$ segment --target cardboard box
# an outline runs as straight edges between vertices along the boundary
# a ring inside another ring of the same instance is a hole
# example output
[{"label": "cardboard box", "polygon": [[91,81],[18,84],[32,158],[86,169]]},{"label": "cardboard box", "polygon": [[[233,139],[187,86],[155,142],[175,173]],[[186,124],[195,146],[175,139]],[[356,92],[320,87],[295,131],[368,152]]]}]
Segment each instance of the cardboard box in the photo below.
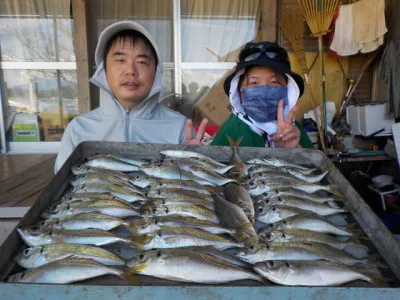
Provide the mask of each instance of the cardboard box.
[{"label": "cardboard box", "polygon": [[39,126],[38,117],[34,114],[20,113],[15,116],[12,126],[13,136],[13,141],[18,142],[36,142],[40,141]]},{"label": "cardboard box", "polygon": [[210,92],[201,99],[196,105],[196,109],[199,111],[203,118],[209,118],[209,125],[222,125],[226,119],[227,120],[231,113],[230,106],[230,102],[228,97],[225,93],[223,88],[223,84],[227,76],[233,71],[229,70],[221,79],[217,81],[215,85],[211,88]]}]

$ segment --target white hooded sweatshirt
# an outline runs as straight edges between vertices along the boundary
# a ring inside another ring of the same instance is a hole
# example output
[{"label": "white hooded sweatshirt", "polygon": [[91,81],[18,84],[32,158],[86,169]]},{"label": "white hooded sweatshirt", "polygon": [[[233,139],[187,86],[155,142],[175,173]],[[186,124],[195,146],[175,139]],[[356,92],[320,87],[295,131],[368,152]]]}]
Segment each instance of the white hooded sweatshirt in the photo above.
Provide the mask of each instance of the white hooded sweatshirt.
[{"label": "white hooded sweatshirt", "polygon": [[[83,141],[107,141],[149,143],[183,144],[185,140],[186,117],[158,103],[160,95],[164,88],[162,76],[162,67],[158,48],[148,32],[143,27],[132,21],[123,21],[114,24],[105,29],[100,36],[96,50],[96,59],[97,69],[90,82],[100,88],[100,107],[89,112],[76,117],[69,123],[63,135],[60,148],[55,165],[55,173],[59,170],[75,148]],[[140,104],[129,110],[123,107],[115,97],[107,82],[103,59],[104,55],[104,46],[112,35],[124,29],[134,29],[145,35],[152,44],[158,57],[158,63],[152,88],[148,96]]]}]

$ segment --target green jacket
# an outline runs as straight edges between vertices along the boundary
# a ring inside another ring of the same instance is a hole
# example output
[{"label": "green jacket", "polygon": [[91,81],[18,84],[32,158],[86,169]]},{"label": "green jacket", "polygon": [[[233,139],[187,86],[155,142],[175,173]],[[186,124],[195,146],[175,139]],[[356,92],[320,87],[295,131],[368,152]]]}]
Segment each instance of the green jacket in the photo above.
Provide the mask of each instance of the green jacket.
[{"label": "green jacket", "polygon": [[[238,138],[243,137],[240,146],[249,147],[265,147],[265,141],[263,136],[259,135],[252,130],[249,125],[245,123],[232,113],[229,118],[225,121],[219,129],[210,145],[219,146],[229,146],[229,142],[226,136],[230,136],[233,140],[237,140]],[[314,148],[312,143],[304,129],[301,124],[296,121],[295,123],[301,132],[300,141],[300,145],[304,148]]]}]

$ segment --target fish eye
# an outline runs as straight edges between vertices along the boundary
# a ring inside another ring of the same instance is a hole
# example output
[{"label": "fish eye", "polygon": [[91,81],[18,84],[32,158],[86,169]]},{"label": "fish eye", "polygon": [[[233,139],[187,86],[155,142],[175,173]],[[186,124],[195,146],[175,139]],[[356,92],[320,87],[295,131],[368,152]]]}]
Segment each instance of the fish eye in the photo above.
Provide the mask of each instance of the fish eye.
[{"label": "fish eye", "polygon": [[287,262],[285,263],[286,267],[290,267],[290,264]]},{"label": "fish eye", "polygon": [[44,247],[41,247],[39,252],[42,254],[44,251]]},{"label": "fish eye", "polygon": [[138,257],[141,259],[145,258],[144,257],[144,255],[142,254]]},{"label": "fish eye", "polygon": [[161,191],[159,189],[157,192],[158,195],[161,195]]},{"label": "fish eye", "polygon": [[157,209],[155,208],[152,209],[153,214],[155,214],[157,211]]},{"label": "fish eye", "polygon": [[265,185],[266,185],[266,182],[265,181],[261,181],[262,184]]},{"label": "fish eye", "polygon": [[277,210],[275,206],[273,208],[272,206],[272,211],[276,211]]},{"label": "fish eye", "polygon": [[266,204],[269,204],[270,202],[267,198],[265,201]]},{"label": "fish eye", "polygon": [[282,202],[284,200],[280,197],[278,197],[278,201]]},{"label": "fish eye", "polygon": [[261,206],[259,209],[259,212],[263,212],[263,208]]},{"label": "fish eye", "polygon": [[286,238],[286,234],[283,233],[282,236],[282,238]]},{"label": "fish eye", "polygon": [[68,210],[70,209],[70,205],[68,203],[66,206],[67,211]]},{"label": "fish eye", "polygon": [[137,180],[141,179],[139,178],[141,177],[137,175],[135,178]]},{"label": "fish eye", "polygon": [[42,221],[38,224],[42,227],[46,226],[46,222],[44,221]]},{"label": "fish eye", "polygon": [[277,190],[275,190],[275,193],[278,194],[280,192]]},{"label": "fish eye", "polygon": [[154,224],[158,225],[156,224],[158,224],[158,220],[156,218],[154,221]]},{"label": "fish eye", "polygon": [[274,262],[272,261],[268,261],[267,263],[268,267],[272,267],[270,268],[274,267]]},{"label": "fish eye", "polygon": [[256,248],[254,247],[256,246],[253,245],[249,246],[250,251],[251,250],[254,250]]},{"label": "fish eye", "polygon": [[269,241],[270,240],[272,236],[270,235],[272,234],[267,234],[266,237]]},{"label": "fish eye", "polygon": [[168,215],[169,211],[168,207],[166,207],[165,211]]},{"label": "fish eye", "polygon": [[161,199],[162,204],[166,204],[166,203],[165,199]]},{"label": "fish eye", "polygon": [[31,251],[31,249],[30,248],[26,248],[23,253],[25,254],[23,255],[29,255]]},{"label": "fish eye", "polygon": [[274,225],[270,223],[270,224],[267,225],[271,228],[275,227],[274,226]]},{"label": "fish eye", "polygon": [[249,185],[253,186],[254,185],[254,181],[250,181],[249,184]]},{"label": "fish eye", "polygon": [[157,253],[157,257],[160,257],[162,254],[160,251]]},{"label": "fish eye", "polygon": [[283,222],[282,220],[283,224],[287,224],[287,223],[284,219]]},{"label": "fish eye", "polygon": [[270,247],[267,243],[266,246],[267,250],[270,250]]}]

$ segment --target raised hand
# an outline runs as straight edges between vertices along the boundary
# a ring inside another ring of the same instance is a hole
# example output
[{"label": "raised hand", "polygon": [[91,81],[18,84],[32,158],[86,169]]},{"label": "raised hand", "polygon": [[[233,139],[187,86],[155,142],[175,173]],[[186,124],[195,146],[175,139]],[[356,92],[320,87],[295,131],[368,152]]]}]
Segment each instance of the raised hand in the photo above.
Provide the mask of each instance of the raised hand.
[{"label": "raised hand", "polygon": [[299,129],[293,124],[293,120],[295,113],[297,109],[297,106],[295,106],[290,110],[286,120],[284,119],[283,110],[283,102],[282,100],[278,102],[277,121],[277,132],[272,138],[275,143],[276,147],[281,148],[294,148],[299,147],[300,137],[301,133]]},{"label": "raised hand", "polygon": [[191,119],[188,119],[186,123],[186,133],[185,144],[197,145],[201,145],[201,141],[203,137],[208,123],[208,119],[204,118],[206,119],[203,119],[200,125],[197,133],[195,137],[193,135],[193,124]]}]

